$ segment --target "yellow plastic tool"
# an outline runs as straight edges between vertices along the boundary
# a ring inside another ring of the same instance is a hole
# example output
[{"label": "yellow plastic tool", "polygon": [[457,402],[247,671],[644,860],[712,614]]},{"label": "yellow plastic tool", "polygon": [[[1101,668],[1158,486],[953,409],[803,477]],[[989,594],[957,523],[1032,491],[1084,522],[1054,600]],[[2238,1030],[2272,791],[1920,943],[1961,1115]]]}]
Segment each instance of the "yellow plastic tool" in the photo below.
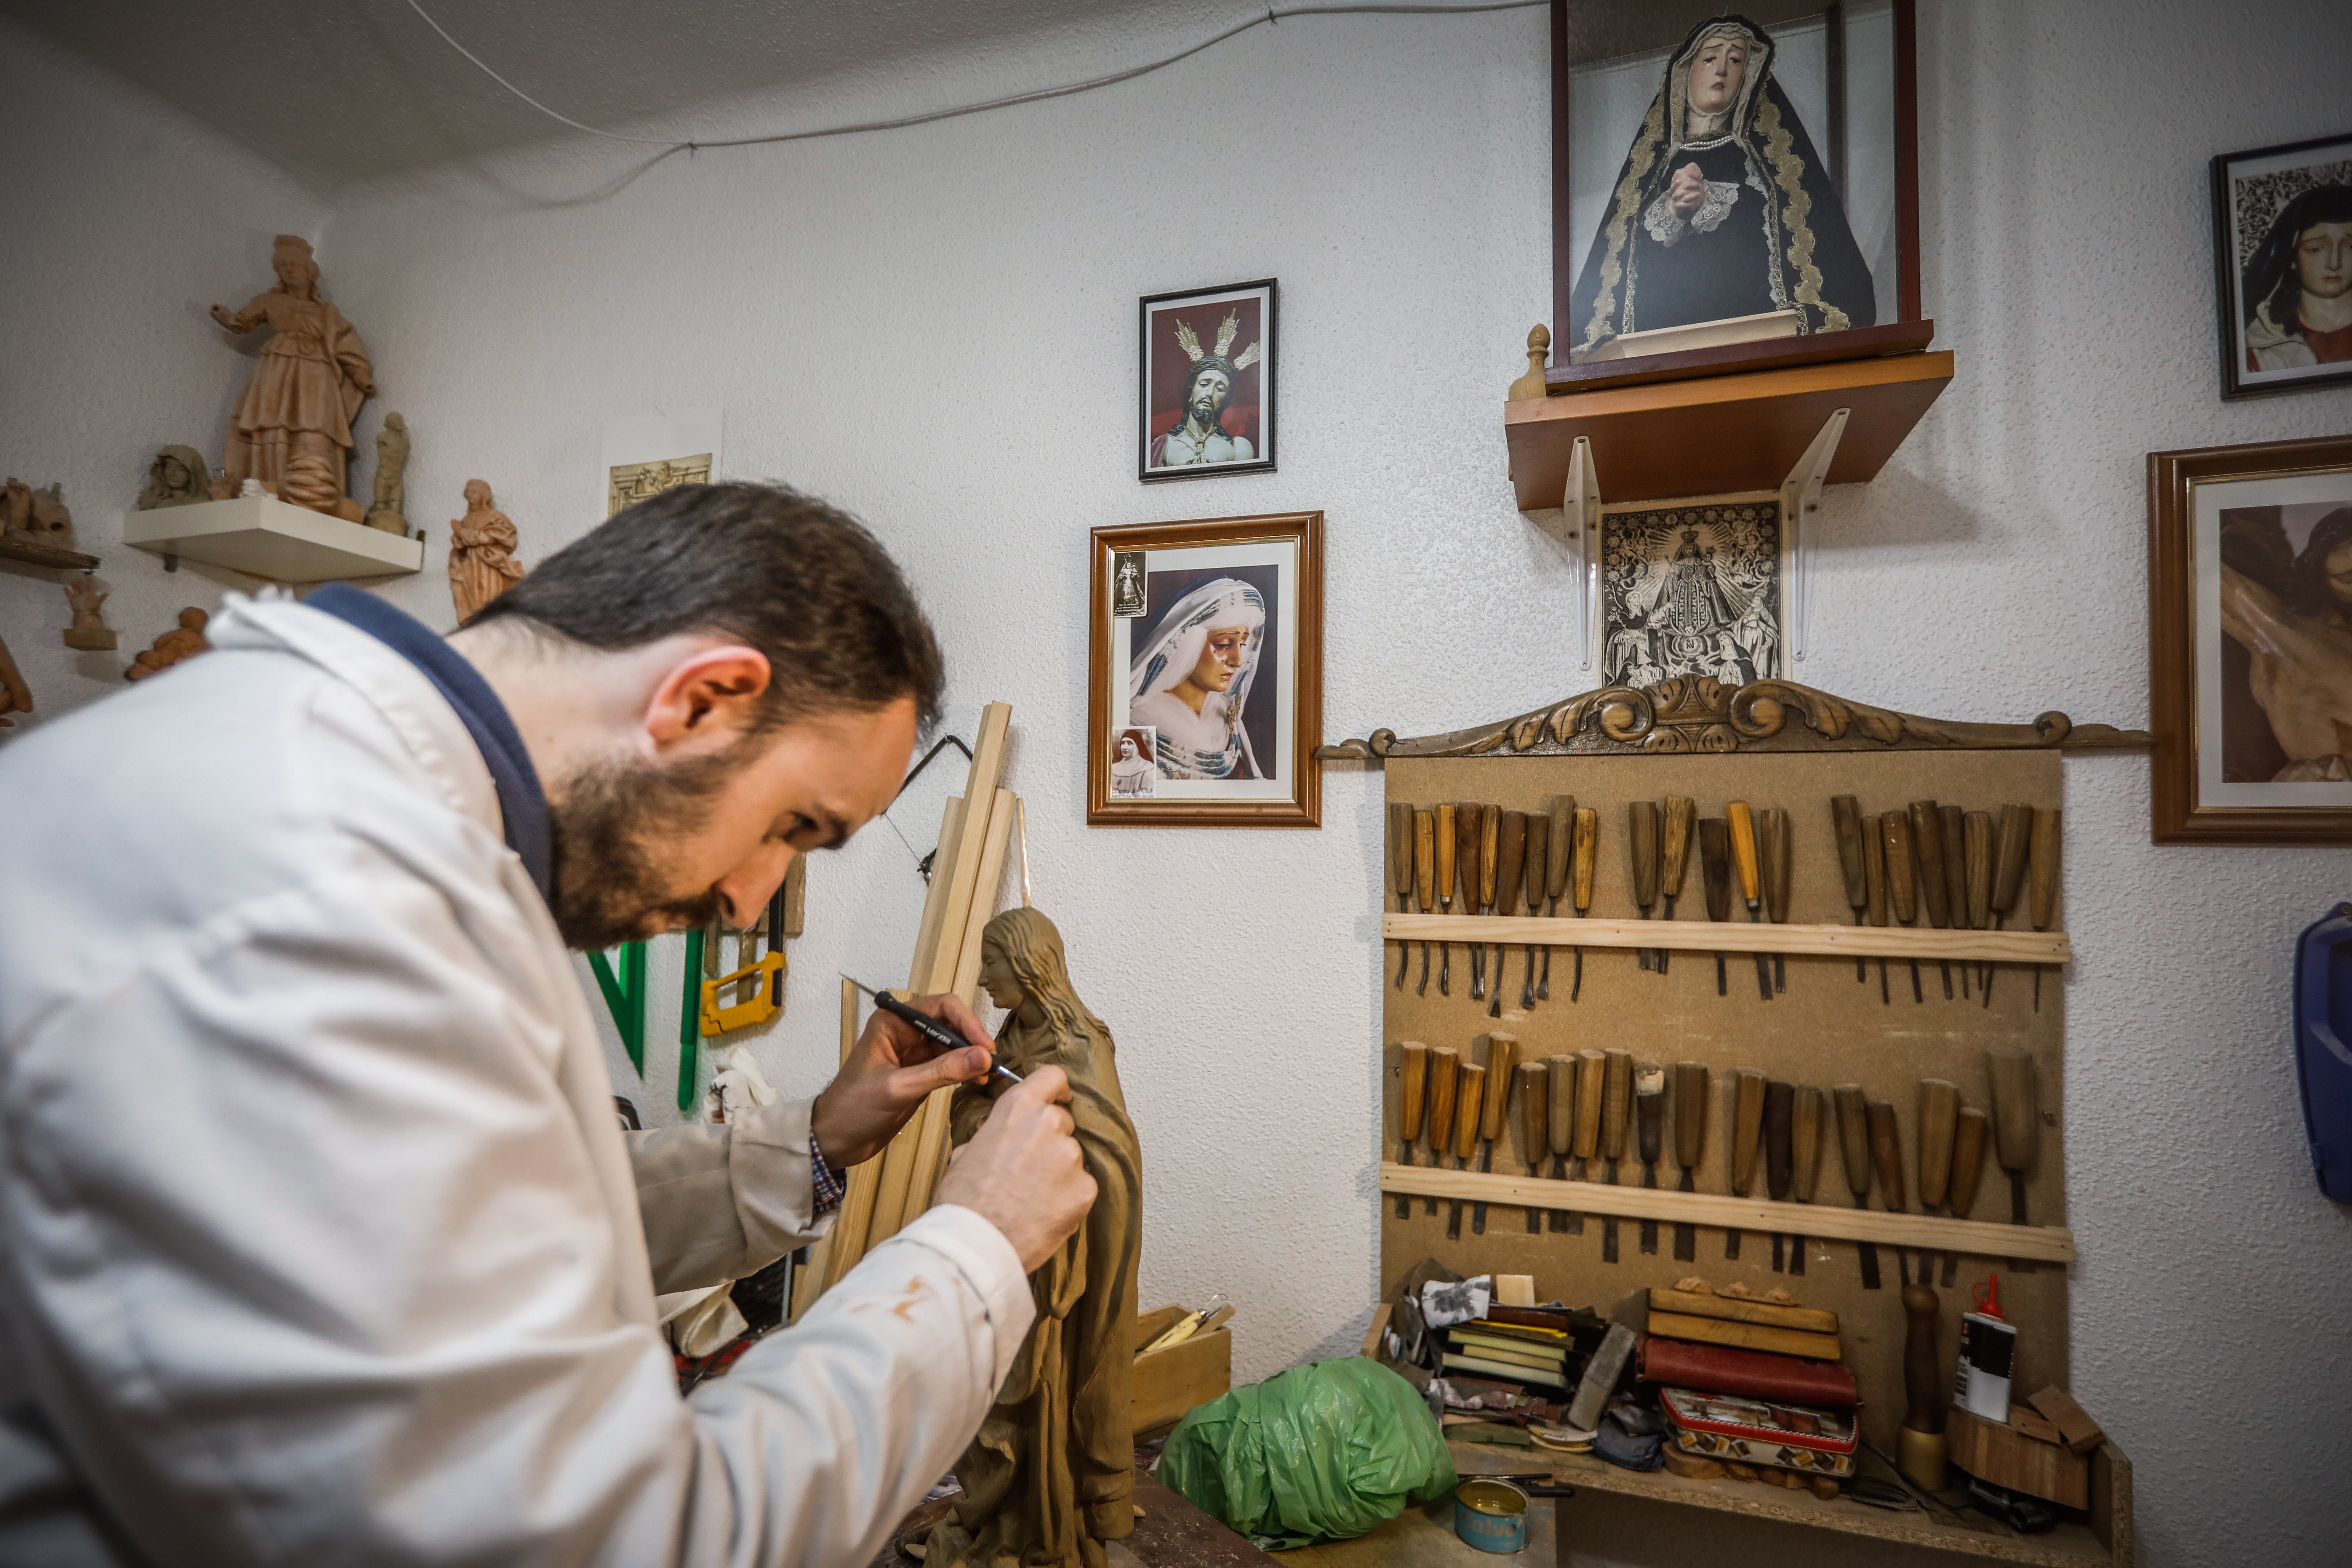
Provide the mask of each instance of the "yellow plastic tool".
[{"label": "yellow plastic tool", "polygon": [[[701,981],[699,1012],[700,1034],[709,1037],[764,1023],[782,1011],[783,977],[788,964],[782,950],[771,950],[753,963],[729,974]],[[758,973],[763,978],[751,1000],[721,1008],[717,1000],[723,988]]]}]

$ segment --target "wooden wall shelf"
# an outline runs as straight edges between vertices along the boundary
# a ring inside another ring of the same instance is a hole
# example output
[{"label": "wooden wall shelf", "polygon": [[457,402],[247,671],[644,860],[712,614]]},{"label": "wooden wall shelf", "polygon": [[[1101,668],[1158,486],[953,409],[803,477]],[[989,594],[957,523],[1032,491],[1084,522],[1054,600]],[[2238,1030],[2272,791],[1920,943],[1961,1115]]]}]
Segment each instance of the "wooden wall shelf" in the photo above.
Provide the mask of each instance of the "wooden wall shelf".
[{"label": "wooden wall shelf", "polygon": [[1383,940],[1453,942],[1474,944],[1567,948],[1579,947],[1795,954],[1902,959],[1966,959],[1987,963],[2063,964],[2071,962],[2071,943],[2065,932],[1727,921],[1384,913],[1381,932]]},{"label": "wooden wall shelf", "polygon": [[100,563],[99,558],[54,542],[47,537],[30,531],[10,528],[0,530],[0,557],[38,566],[72,570],[92,571]]},{"label": "wooden wall shelf", "polygon": [[1954,375],[1954,355],[1939,350],[1553,395],[1507,402],[1505,418],[1512,483],[1523,511],[1560,507],[1577,438],[1589,437],[1600,492],[1614,503],[1779,489],[1838,409],[1851,413],[1824,481],[1830,483],[1863,482],[1874,478]]}]

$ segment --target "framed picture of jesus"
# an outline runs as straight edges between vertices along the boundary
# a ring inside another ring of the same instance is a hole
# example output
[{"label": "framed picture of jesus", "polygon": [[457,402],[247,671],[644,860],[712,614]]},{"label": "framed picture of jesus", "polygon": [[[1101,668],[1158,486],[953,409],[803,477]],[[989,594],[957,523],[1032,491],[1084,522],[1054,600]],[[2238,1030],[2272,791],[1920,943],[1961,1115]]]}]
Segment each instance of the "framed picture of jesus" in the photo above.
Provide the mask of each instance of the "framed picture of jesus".
[{"label": "framed picture of jesus", "polygon": [[1146,297],[1140,300],[1140,479],[1145,482],[1275,469],[1275,408],[1277,288],[1275,279],[1203,290]]}]

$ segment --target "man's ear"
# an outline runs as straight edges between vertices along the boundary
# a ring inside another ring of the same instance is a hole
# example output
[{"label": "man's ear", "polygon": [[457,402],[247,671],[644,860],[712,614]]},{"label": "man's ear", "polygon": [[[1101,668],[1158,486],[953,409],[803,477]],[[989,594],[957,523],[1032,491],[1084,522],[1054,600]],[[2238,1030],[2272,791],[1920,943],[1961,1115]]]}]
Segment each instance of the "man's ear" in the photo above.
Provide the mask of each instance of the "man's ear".
[{"label": "man's ear", "polygon": [[698,650],[672,666],[655,687],[645,714],[645,728],[659,751],[688,747],[698,752],[727,745],[750,727],[752,710],[768,688],[772,670],[766,656],[748,647],[730,645]]}]

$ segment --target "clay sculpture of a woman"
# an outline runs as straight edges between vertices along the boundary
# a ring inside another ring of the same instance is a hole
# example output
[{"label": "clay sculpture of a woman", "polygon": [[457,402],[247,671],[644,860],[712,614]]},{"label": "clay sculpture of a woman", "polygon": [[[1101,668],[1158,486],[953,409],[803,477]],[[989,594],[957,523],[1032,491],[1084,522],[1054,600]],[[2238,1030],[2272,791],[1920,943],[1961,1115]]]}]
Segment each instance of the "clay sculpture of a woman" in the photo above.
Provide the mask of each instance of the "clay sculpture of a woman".
[{"label": "clay sculpture of a woman", "polygon": [[[250,477],[281,496],[289,468],[298,456],[320,459],[335,498],[346,496],[346,462],[354,442],[350,422],[374,388],[372,365],[356,331],[318,289],[319,268],[309,244],[296,236],[279,235],[272,251],[278,286],[256,297],[238,312],[215,304],[212,317],[228,331],[242,335],[267,322],[274,330],[233,412],[225,454],[226,478],[236,488]],[[340,511],[331,504],[315,510]]]},{"label": "clay sculpture of a woman", "polygon": [[[997,1060],[1023,1076],[1047,1065],[1061,1067],[1068,1078],[1076,1137],[1099,1193],[1082,1228],[1030,1277],[1037,1320],[979,1434],[955,1467],[964,1495],[929,1537],[925,1568],[1105,1568],[1108,1542],[1133,1531],[1132,1379],[1140,1229],[1140,1161],[1137,1137],[1125,1108],[1109,1030],[1080,1000],[1070,983],[1060,933],[1042,912],[1021,907],[996,915],[982,931],[980,984],[1010,1016],[996,1042]],[[954,1143],[968,1142],[986,1120],[1002,1078],[958,1089],[950,1110]]]},{"label": "clay sculpture of a woman", "polygon": [[481,608],[525,575],[525,568],[512,558],[520,542],[514,523],[494,505],[491,490],[486,480],[469,479],[464,489],[467,509],[464,518],[452,521],[448,565],[452,595],[459,626],[469,622]]}]

